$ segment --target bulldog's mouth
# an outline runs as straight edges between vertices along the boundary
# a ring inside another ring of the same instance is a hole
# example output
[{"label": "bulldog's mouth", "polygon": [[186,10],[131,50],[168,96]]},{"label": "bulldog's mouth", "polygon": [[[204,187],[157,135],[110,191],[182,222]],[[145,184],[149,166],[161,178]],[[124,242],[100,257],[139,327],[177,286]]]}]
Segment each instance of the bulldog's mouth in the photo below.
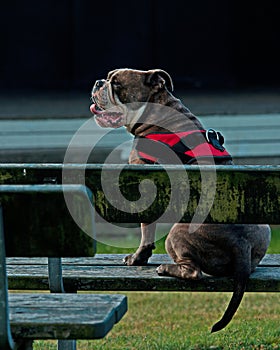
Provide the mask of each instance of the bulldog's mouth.
[{"label": "bulldog's mouth", "polygon": [[90,107],[91,112],[96,115],[100,114],[105,111],[104,109],[99,106],[98,105],[97,103],[93,103]]},{"label": "bulldog's mouth", "polygon": [[114,110],[114,108],[106,109],[104,109],[97,104],[98,103],[94,103],[90,106],[90,110],[92,114],[94,114],[97,123],[102,127],[108,127],[117,128],[121,126],[123,126],[123,113],[119,110]]},{"label": "bulldog's mouth", "polygon": [[101,113],[106,109],[102,107],[96,98],[93,92],[91,98],[91,99],[93,103],[90,107],[90,109],[93,114],[97,114]]}]

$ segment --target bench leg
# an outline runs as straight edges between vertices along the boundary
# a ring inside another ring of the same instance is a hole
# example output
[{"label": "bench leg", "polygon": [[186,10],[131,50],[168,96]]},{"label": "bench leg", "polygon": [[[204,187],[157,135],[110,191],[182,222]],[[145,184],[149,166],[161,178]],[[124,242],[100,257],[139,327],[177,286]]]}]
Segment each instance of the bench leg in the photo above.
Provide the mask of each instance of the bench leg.
[{"label": "bench leg", "polygon": [[76,341],[74,340],[59,340],[58,343],[57,349],[60,350],[76,350]]},{"label": "bench leg", "polygon": [[[74,340],[58,340],[57,349],[58,350],[76,350],[76,341]],[[20,343],[15,343],[16,347],[17,350],[33,350],[33,341],[31,340],[27,340],[25,341],[20,341]]]},{"label": "bench leg", "polygon": [[64,293],[63,279],[62,274],[62,267],[61,258],[48,258],[48,264],[49,284],[49,288],[52,293]]},{"label": "bench leg", "polygon": [[[48,262],[49,282],[49,287],[51,292],[56,293],[64,293],[63,277],[62,272],[62,267],[61,258],[48,258]],[[76,350],[76,341],[74,340],[58,340],[57,347],[58,350]]]},{"label": "bench leg", "polygon": [[19,343],[15,342],[16,346],[16,349],[19,350],[32,350],[33,348],[33,340],[25,340],[21,341]]}]

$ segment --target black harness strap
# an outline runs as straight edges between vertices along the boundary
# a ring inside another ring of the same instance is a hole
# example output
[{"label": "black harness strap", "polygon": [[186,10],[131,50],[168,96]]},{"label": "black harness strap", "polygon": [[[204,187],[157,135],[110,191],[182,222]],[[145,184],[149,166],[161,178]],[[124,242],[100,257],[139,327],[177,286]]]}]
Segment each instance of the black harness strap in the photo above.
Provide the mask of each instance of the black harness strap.
[{"label": "black harness strap", "polygon": [[214,158],[215,163],[220,163],[225,160],[232,160],[231,156],[225,149],[223,145],[224,141],[224,137],[218,132],[212,129],[206,130],[197,130],[186,132],[170,133],[172,132],[154,133],[150,133],[142,137],[135,137],[134,143],[134,147],[138,152],[139,156],[147,163],[160,163],[175,164],[180,163],[187,164],[191,164],[199,159],[205,159]]}]

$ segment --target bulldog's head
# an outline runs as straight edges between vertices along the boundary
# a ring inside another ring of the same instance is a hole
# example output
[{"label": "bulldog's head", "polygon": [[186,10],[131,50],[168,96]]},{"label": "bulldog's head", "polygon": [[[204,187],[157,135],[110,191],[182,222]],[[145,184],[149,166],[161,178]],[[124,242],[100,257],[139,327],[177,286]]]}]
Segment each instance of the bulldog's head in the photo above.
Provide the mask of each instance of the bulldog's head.
[{"label": "bulldog's head", "polygon": [[92,99],[93,103],[90,107],[91,112],[95,115],[96,122],[102,127],[108,127],[117,128],[123,126],[127,126],[136,123],[139,118],[145,109],[147,102],[160,102],[159,96],[164,92],[173,90],[173,84],[170,75],[166,72],[159,69],[144,71],[129,69],[117,69],[110,72],[106,79],[98,80],[95,83],[92,92]]}]

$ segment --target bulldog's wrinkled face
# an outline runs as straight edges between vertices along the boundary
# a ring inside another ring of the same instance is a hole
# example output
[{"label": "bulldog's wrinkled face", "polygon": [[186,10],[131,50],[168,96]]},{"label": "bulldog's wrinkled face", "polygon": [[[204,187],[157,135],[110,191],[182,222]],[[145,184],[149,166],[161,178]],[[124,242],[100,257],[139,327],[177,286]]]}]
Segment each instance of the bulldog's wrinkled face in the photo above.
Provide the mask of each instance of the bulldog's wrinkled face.
[{"label": "bulldog's wrinkled face", "polygon": [[90,107],[91,112],[95,115],[96,122],[102,127],[109,127],[116,128],[129,125],[136,122],[143,112],[147,102],[151,101],[153,95],[161,90],[166,89],[173,90],[172,81],[168,73],[160,69],[145,71],[126,69],[117,69],[108,73],[107,79],[97,80],[94,85],[91,96],[93,103]]}]

